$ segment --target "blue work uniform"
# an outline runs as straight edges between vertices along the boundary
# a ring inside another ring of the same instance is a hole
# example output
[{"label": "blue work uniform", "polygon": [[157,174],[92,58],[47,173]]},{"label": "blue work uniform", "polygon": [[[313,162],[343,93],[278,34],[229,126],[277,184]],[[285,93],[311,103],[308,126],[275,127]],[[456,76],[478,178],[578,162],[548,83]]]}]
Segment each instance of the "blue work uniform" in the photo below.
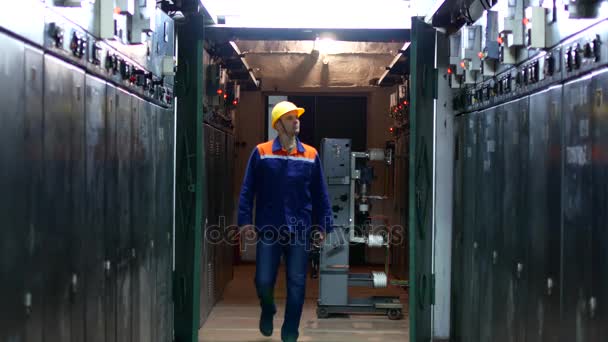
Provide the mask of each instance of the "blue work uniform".
[{"label": "blue work uniform", "polygon": [[326,233],[331,232],[333,223],[329,198],[320,160],[316,149],[297,140],[297,147],[290,153],[283,149],[278,138],[256,146],[251,154],[243,181],[239,204],[238,221],[239,226],[254,224],[252,215],[255,198],[255,225],[258,236],[256,248],[256,268],[255,283],[262,310],[262,315],[274,315],[276,308],[274,302],[274,288],[281,255],[285,257],[287,285],[287,299],[284,322],[281,332],[283,340],[296,340],[304,301],[309,248],[310,244],[309,237],[310,229],[313,224]]}]

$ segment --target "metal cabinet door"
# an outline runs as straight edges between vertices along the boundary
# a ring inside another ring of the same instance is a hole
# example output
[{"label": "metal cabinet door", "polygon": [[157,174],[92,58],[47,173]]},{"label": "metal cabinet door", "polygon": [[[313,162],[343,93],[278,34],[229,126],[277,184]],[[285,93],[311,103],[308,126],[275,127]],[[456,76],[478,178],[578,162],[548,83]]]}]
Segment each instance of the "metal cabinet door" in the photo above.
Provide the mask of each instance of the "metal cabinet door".
[{"label": "metal cabinet door", "polygon": [[47,292],[45,310],[45,337],[50,341],[78,341],[84,339],[84,303],[82,291],[83,251],[80,243],[84,232],[85,181],[84,172],[84,72],[53,57],[46,55],[45,60],[45,127],[44,146],[45,164],[43,197],[46,204],[44,215],[47,219],[47,228],[41,237],[46,243],[45,255],[47,262]]},{"label": "metal cabinet door", "polygon": [[85,291],[86,280],[85,276],[86,270],[85,257],[88,253],[83,244],[88,233],[86,225],[86,177],[85,98],[85,74],[83,70],[70,67],[71,92],[70,131],[70,178],[71,224],[72,233],[71,240],[71,261],[72,273],[71,277],[72,295],[71,331],[73,341],[81,341],[85,339],[85,316],[86,298]]},{"label": "metal cabinet door", "polygon": [[463,226],[462,230],[463,260],[462,270],[463,274],[462,294],[461,305],[462,303],[460,335],[463,341],[479,340],[479,262],[478,222],[478,199],[476,185],[479,178],[479,165],[481,158],[479,151],[480,140],[479,133],[481,112],[465,114],[464,142],[463,181]]},{"label": "metal cabinet door", "polygon": [[510,263],[508,249],[512,245],[508,243],[513,229],[509,220],[513,217],[508,215],[515,201],[512,183],[515,165],[509,160],[515,155],[514,133],[508,129],[513,127],[513,123],[516,119],[510,112],[505,105],[500,105],[495,108],[498,127],[497,132],[496,147],[498,174],[497,194],[499,197],[497,211],[499,216],[495,235],[494,246],[491,252],[490,258],[493,269],[492,287],[493,299],[492,329],[496,341],[507,341],[507,328],[506,320],[507,296],[507,287],[508,271]]},{"label": "metal cabinet door", "polygon": [[119,239],[118,232],[120,212],[119,213],[118,178],[117,109],[117,91],[115,87],[108,83],[106,87],[106,127],[105,131],[106,153],[104,167],[104,192],[105,204],[104,202],[105,218],[104,236],[105,258],[104,265],[106,273],[105,284],[105,302],[106,342],[116,342],[117,324],[117,278],[118,250],[117,248]]},{"label": "metal cabinet door", "polygon": [[22,263],[26,256],[26,199],[27,174],[22,151],[25,147],[24,132],[25,125],[24,118],[25,71],[24,58],[24,44],[1,33],[0,34],[0,98],[1,103],[0,118],[0,163],[1,167],[0,184],[0,221],[3,227],[0,231],[0,249],[2,253],[2,261],[0,265],[0,276],[2,280],[0,287],[0,300],[5,307],[0,311],[0,340],[22,340],[25,317],[23,286],[24,269]]},{"label": "metal cabinet door", "polygon": [[500,170],[496,152],[498,133],[498,123],[495,108],[489,108],[479,113],[479,131],[478,156],[479,176],[476,191],[478,198],[479,209],[477,213],[477,235],[473,247],[478,258],[479,288],[479,295],[480,299],[479,306],[479,341],[493,341],[494,335],[493,330],[494,280],[494,273],[497,269],[493,256],[497,249],[497,238],[499,219],[499,197],[501,193]]},{"label": "metal cabinet door", "polygon": [[[514,334],[517,341],[525,341],[525,314],[528,298],[529,264],[528,253],[530,237],[530,224],[528,219],[532,204],[529,200],[529,187],[530,183],[528,178],[530,165],[528,157],[529,153],[529,99],[525,97],[513,103],[512,107],[512,115],[516,115],[518,119],[517,129],[519,136],[519,143],[517,149],[517,156],[509,161],[518,165],[516,177],[520,180],[513,185],[516,187],[516,204],[517,219],[515,223],[514,230],[515,235],[514,244],[510,247],[512,254],[512,262],[509,266],[509,273],[512,275],[510,284],[513,284],[513,304],[514,312],[513,323],[515,327]],[[507,318],[510,321],[509,315]],[[507,310],[509,313],[509,306]]]},{"label": "metal cabinet door", "polygon": [[208,236],[213,247],[213,271],[213,305],[215,305],[219,300],[221,296],[221,280],[223,269],[221,254],[221,245],[217,243],[214,238],[219,230],[219,219],[222,214],[223,206],[222,184],[225,170],[222,170],[222,160],[220,152],[223,144],[223,132],[215,128],[214,127],[213,162],[213,172],[214,178],[210,180],[214,184],[211,199],[214,204],[214,211],[213,220],[211,221],[215,231],[212,239],[212,235]]},{"label": "metal cabinet door", "polygon": [[565,84],[563,90],[565,99],[563,108],[564,130],[564,142],[565,156],[563,174],[563,244],[562,305],[562,340],[581,342],[590,340],[590,301],[593,296],[591,292],[592,262],[592,231],[594,218],[593,193],[593,178],[592,159],[594,124],[592,114],[592,103],[593,95],[590,75],[583,78]]},{"label": "metal cabinet door", "polygon": [[608,202],[608,156],[607,152],[608,146],[608,101],[608,70],[604,69],[593,77],[591,99],[593,106],[593,111],[591,133],[593,144],[592,154],[593,200],[592,204],[593,210],[592,253],[592,270],[590,296],[588,303],[588,312],[590,320],[590,325],[589,341],[598,342],[606,339],[606,328],[608,324],[608,211],[606,210]]},{"label": "metal cabinet door", "polygon": [[207,227],[212,221],[212,209],[213,203],[210,189],[213,183],[212,174],[212,146],[214,139],[213,128],[205,123],[204,128],[204,145],[205,171],[206,188],[204,191],[204,214],[206,218],[204,231],[202,235],[202,246],[201,250],[202,254],[201,263],[201,286],[201,298],[200,296],[201,306],[200,325],[202,326],[206,320],[211,310],[213,297],[212,292],[212,279],[210,276],[213,268],[211,251],[212,247],[208,242],[207,235]]},{"label": "metal cabinet door", "polygon": [[525,216],[527,211],[525,203],[527,194],[525,178],[527,174],[528,145],[527,136],[528,98],[523,98],[518,100],[506,103],[498,107],[501,120],[502,133],[501,141],[502,177],[504,181],[502,188],[501,229],[497,239],[502,239],[502,250],[497,250],[496,259],[497,284],[495,292],[498,296],[495,300],[495,336],[498,341],[522,341],[524,336],[524,327],[525,299],[526,291],[524,273],[526,234],[527,225],[525,221]]},{"label": "metal cabinet door", "polygon": [[118,228],[116,277],[117,275],[117,316],[116,333],[118,342],[130,342],[133,327],[132,310],[132,261],[134,257],[134,250],[132,244],[131,230],[132,224],[131,192],[132,156],[131,150],[132,144],[132,106],[133,96],[117,88],[116,95],[116,127],[117,155],[118,159],[117,168],[117,201]]},{"label": "metal cabinet door", "polygon": [[[467,117],[462,115],[455,118],[455,144],[454,167],[454,219],[453,230],[452,253],[452,287],[451,310],[451,337],[457,340],[461,340],[461,329],[464,318],[462,310],[463,308],[463,295],[464,289],[463,285],[466,280],[463,270],[463,260],[464,249],[463,240],[465,227],[464,222],[464,208],[465,204],[464,193],[464,175],[463,171],[465,163],[464,161],[465,153],[465,129],[467,121]],[[395,249],[391,252],[395,254]]]},{"label": "metal cabinet door", "polygon": [[159,221],[157,226],[158,232],[156,241],[157,249],[156,296],[157,310],[156,339],[160,342],[173,340],[173,327],[172,319],[173,315],[172,290],[172,243],[173,201],[173,145],[174,141],[173,122],[174,116],[172,111],[157,107],[157,158],[156,182],[157,186],[157,217]]},{"label": "metal cabinet door", "polygon": [[86,300],[86,312],[85,316],[86,328],[86,341],[105,342],[105,317],[104,297],[106,284],[104,266],[105,257],[104,234],[106,214],[104,209],[105,203],[105,188],[106,136],[106,82],[87,74],[85,82],[86,146],[86,223],[85,227],[86,233],[83,241],[86,278],[85,290]]},{"label": "metal cabinet door", "polygon": [[225,214],[226,218],[225,223],[227,228],[224,240],[227,244],[226,247],[226,261],[228,269],[226,273],[226,285],[233,279],[234,271],[234,243],[232,240],[235,222],[234,221],[235,208],[236,200],[234,192],[234,172],[235,168],[234,143],[234,136],[230,134],[226,134],[226,171],[227,178],[226,183],[227,185],[225,190],[226,198],[226,207]]},{"label": "metal cabinet door", "polygon": [[154,342],[158,341],[157,326],[161,312],[159,309],[161,306],[157,296],[157,284],[159,256],[157,251],[162,243],[158,236],[160,220],[158,214],[158,193],[161,191],[157,185],[158,162],[157,161],[159,153],[158,147],[159,143],[158,125],[159,107],[149,102],[149,113],[146,128],[148,138],[148,147],[146,153],[146,167],[148,171],[148,178],[146,182],[148,189],[148,201],[147,229],[149,236],[147,257],[150,306],[150,321],[149,325],[150,337],[150,341]]},{"label": "metal cabinet door", "polygon": [[561,221],[557,214],[561,209],[561,124],[562,86],[557,86],[530,96],[529,145],[529,167],[528,171],[529,191],[528,199],[530,204],[535,209],[529,211],[529,262],[529,295],[526,318],[526,332],[527,340],[538,341],[550,341],[554,342],[559,340],[560,319],[559,315],[560,271]]},{"label": "metal cabinet door", "polygon": [[153,215],[153,198],[152,194],[153,168],[150,163],[151,153],[150,124],[152,107],[150,103],[138,97],[132,97],[132,104],[132,193],[131,197],[133,243],[136,252],[136,256],[133,263],[132,312],[134,325],[133,330],[133,341],[150,341],[152,332],[152,312],[153,286],[155,279],[152,273],[151,243],[152,237],[150,226],[150,215]]},{"label": "metal cabinet door", "polygon": [[46,220],[42,215],[42,199],[39,193],[44,181],[43,174],[44,167],[43,152],[43,137],[44,133],[43,126],[43,88],[44,56],[41,50],[25,46],[25,92],[24,96],[25,114],[25,129],[23,137],[27,140],[24,152],[26,164],[23,173],[28,180],[27,193],[27,208],[26,217],[28,221],[25,226],[26,236],[29,243],[28,256],[24,261],[26,275],[24,284],[25,288],[24,296],[30,300],[30,308],[23,311],[24,313],[29,312],[27,319],[25,331],[25,342],[41,342],[43,338],[43,294],[46,286],[43,276],[46,266],[44,261],[41,257],[44,244],[37,237]]}]

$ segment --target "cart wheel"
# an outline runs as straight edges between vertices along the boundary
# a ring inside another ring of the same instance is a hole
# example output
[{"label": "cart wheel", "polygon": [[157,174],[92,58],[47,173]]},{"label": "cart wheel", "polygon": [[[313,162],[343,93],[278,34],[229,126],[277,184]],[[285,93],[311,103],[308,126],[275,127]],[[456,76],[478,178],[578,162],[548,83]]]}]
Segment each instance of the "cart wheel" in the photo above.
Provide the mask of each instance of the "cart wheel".
[{"label": "cart wheel", "polygon": [[398,320],[402,318],[402,313],[401,309],[389,309],[387,313],[388,318],[391,320]]},{"label": "cart wheel", "polygon": [[318,307],[317,310],[317,317],[320,319],[324,319],[329,317],[329,313],[327,309],[322,307]]}]

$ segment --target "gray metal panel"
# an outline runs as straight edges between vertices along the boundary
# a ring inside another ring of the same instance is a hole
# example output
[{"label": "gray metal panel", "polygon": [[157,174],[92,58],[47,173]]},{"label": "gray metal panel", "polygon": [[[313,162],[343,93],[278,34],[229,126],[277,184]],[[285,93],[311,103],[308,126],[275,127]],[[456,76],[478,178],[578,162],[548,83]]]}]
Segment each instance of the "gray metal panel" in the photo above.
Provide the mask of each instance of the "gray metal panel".
[{"label": "gray metal panel", "polygon": [[210,181],[213,183],[213,191],[210,197],[214,204],[215,211],[212,222],[213,227],[213,238],[210,234],[208,237],[213,246],[214,254],[214,303],[217,303],[221,297],[222,287],[222,280],[224,268],[222,253],[223,246],[215,241],[214,237],[220,230],[219,223],[219,219],[223,213],[223,184],[225,172],[223,168],[223,159],[221,153],[225,139],[222,131],[214,129],[213,169],[214,178]]},{"label": "gray metal panel", "polygon": [[[214,163],[213,168],[215,177],[211,180],[214,186],[212,199],[215,207],[215,212],[213,221],[211,221],[216,228],[219,227],[219,219],[223,211],[223,180],[225,176],[225,170],[222,169],[223,163],[223,159],[221,153],[225,139],[223,132],[217,129],[214,129],[214,135],[215,135],[213,156]],[[222,256],[222,246],[212,239],[211,242],[213,246],[214,254],[214,304],[220,300],[222,293],[222,287],[221,283],[222,275],[224,270]]]},{"label": "gray metal panel", "polygon": [[500,267],[504,268],[506,276],[505,282],[506,286],[506,330],[507,341],[522,341],[525,337],[525,313],[527,301],[527,252],[529,241],[529,224],[527,219],[529,210],[528,193],[528,178],[529,120],[529,102],[527,97],[504,105],[506,118],[503,135],[503,139],[509,139],[509,147],[505,142],[504,178],[507,182],[504,189],[503,218],[504,247],[503,256],[499,256],[500,260],[506,259]]},{"label": "gray metal panel", "polygon": [[[153,46],[154,50],[152,55],[153,57],[148,66],[156,75],[161,75],[161,62],[163,56],[173,56],[175,47],[175,25],[173,20],[167,14],[160,10],[156,10],[156,28],[155,33],[153,36]],[[173,77],[168,77],[169,84],[173,84]]]},{"label": "gray metal panel", "polygon": [[43,67],[44,57],[42,51],[26,46],[25,51],[25,96],[23,102],[25,106],[25,132],[24,136],[27,141],[25,152],[26,165],[25,172],[28,178],[27,225],[27,239],[29,243],[26,271],[25,288],[31,295],[31,308],[25,330],[25,342],[41,342],[43,338],[43,327],[44,323],[43,310],[43,295],[46,284],[42,276],[46,267],[44,260],[40,258],[43,245],[37,237],[43,219],[41,214],[42,206],[40,192],[43,182],[43,90],[44,86],[43,79]]},{"label": "gray metal panel", "polygon": [[226,208],[225,212],[226,220],[226,225],[228,229],[227,234],[225,239],[228,244],[226,248],[226,262],[229,270],[226,273],[226,285],[233,279],[234,273],[234,242],[231,241],[231,233],[234,229],[235,221],[234,223],[236,198],[234,191],[234,175],[235,167],[234,136],[230,134],[226,134],[226,162],[227,180],[226,182],[227,186],[225,190],[226,198]]},{"label": "gray metal panel", "polygon": [[227,244],[226,251],[226,256],[228,268],[226,278],[226,287],[234,277],[234,242],[231,241],[232,233],[236,227],[234,225],[236,224],[234,220],[235,216],[234,210],[236,201],[236,197],[234,193],[234,173],[235,167],[234,140],[234,136],[228,134],[226,142],[226,160],[228,172],[227,175],[227,186],[226,193],[227,197],[226,202],[227,208],[225,213],[226,217],[226,222],[227,228],[225,240]]},{"label": "gray metal panel", "polygon": [[[504,220],[503,209],[507,200],[504,195],[510,181],[507,177],[508,172],[507,167],[510,163],[506,152],[513,151],[513,142],[508,139],[513,137],[513,133],[507,130],[506,120],[514,121],[513,116],[505,109],[509,107],[501,106],[495,107],[496,123],[497,127],[496,132],[496,157],[495,159],[496,169],[495,173],[496,181],[494,189],[496,197],[496,217],[493,239],[489,251],[490,253],[486,255],[492,271],[491,280],[491,286],[487,290],[492,292],[492,308],[491,319],[488,323],[491,327],[491,331],[495,340],[505,341],[506,337],[505,326],[506,314],[505,309],[507,300],[505,294],[506,289],[505,282],[507,269],[505,255],[505,229],[507,229],[503,223]],[[508,147],[504,146],[509,143]]]},{"label": "gray metal panel", "polygon": [[[432,333],[433,338],[438,340],[450,338],[451,319],[450,313],[452,286],[451,277],[452,271],[451,267],[453,258],[452,247],[454,224],[454,189],[455,119],[451,108],[446,105],[442,106],[438,105],[435,109],[434,135],[435,143],[433,179],[433,214],[432,225],[434,230],[433,245],[433,270],[435,285],[433,293],[434,298]],[[436,50],[438,54],[437,59],[440,65],[438,70],[440,74],[447,73],[448,64],[449,40],[447,35],[437,32],[436,37]],[[438,78],[437,97],[445,104],[453,102],[452,96],[453,92],[447,78]],[[445,55],[441,55],[442,51]]]},{"label": "gray metal panel", "polygon": [[157,154],[157,169],[156,178],[158,199],[157,204],[158,230],[158,246],[157,250],[158,256],[156,288],[157,298],[158,322],[156,327],[158,342],[171,341],[173,337],[173,326],[172,319],[173,315],[172,290],[172,273],[171,250],[172,244],[171,233],[172,229],[173,163],[173,122],[174,116],[172,110],[167,110],[157,107],[157,118],[158,126],[157,133],[158,137]]},{"label": "gray metal panel", "polygon": [[132,122],[131,103],[133,100],[133,96],[117,88],[116,104],[117,146],[118,168],[118,196],[117,200],[118,204],[117,213],[119,214],[118,231],[118,256],[121,261],[130,258],[131,254],[131,203],[130,199],[131,191],[131,179],[130,175],[132,171],[131,158],[132,136]]},{"label": "gray metal panel", "polygon": [[132,324],[132,261],[131,226],[132,222],[131,215],[132,210],[130,201],[131,191],[131,179],[132,171],[131,152],[132,140],[131,136],[132,126],[132,114],[131,110],[132,96],[117,88],[116,105],[116,134],[118,163],[117,168],[118,173],[117,182],[117,211],[118,219],[116,277],[117,275],[117,311],[116,334],[118,342],[131,342]]},{"label": "gray metal panel", "polygon": [[479,207],[477,219],[477,237],[476,241],[478,245],[477,252],[479,256],[479,295],[480,299],[479,314],[480,321],[484,321],[487,323],[480,323],[479,341],[493,341],[494,336],[492,330],[494,298],[493,288],[495,280],[494,276],[495,266],[493,262],[493,253],[497,250],[496,237],[499,220],[498,204],[499,188],[499,167],[496,152],[498,133],[498,125],[495,108],[490,108],[480,112],[480,123],[478,151],[479,160],[478,165],[480,166],[477,191]]},{"label": "gray metal panel", "polygon": [[584,78],[564,85],[564,104],[563,108],[564,126],[564,143],[563,206],[563,241],[568,242],[563,245],[562,304],[562,341],[589,341],[590,320],[588,306],[593,295],[590,288],[592,276],[591,264],[592,260],[592,228],[594,217],[592,201],[593,197],[592,151],[593,147],[592,135],[594,131],[592,116],[592,100],[594,95],[591,85],[591,77]]},{"label": "gray metal panel", "polygon": [[[320,275],[319,296],[321,305],[348,305],[348,291],[344,291],[348,286],[348,268],[341,268],[342,265],[349,266],[349,234],[347,229],[341,227],[337,227],[327,236],[321,251],[320,262]],[[333,248],[330,246],[337,246]]]},{"label": "gray metal panel", "polygon": [[[452,249],[452,287],[451,310],[451,328],[453,338],[458,338],[460,333],[464,318],[462,314],[463,302],[463,284],[466,279],[463,272],[463,260],[464,251],[463,240],[465,227],[464,222],[464,208],[465,204],[463,182],[464,184],[465,146],[465,139],[467,119],[465,116],[459,116],[455,118],[455,145],[454,168],[454,219]],[[391,253],[395,253],[395,248],[393,248]]]},{"label": "gray metal panel", "polygon": [[327,180],[328,188],[332,210],[334,216],[333,221],[335,226],[349,227],[350,223],[349,209],[351,205],[350,190],[350,173],[351,143],[350,139],[323,139],[321,147],[321,155],[324,174]]},{"label": "gray metal panel", "polygon": [[608,250],[607,246],[608,240],[608,211],[604,210],[607,206],[608,185],[606,181],[608,173],[608,160],[606,152],[608,147],[608,111],[606,106],[608,102],[608,71],[606,69],[594,77],[593,83],[594,95],[594,151],[602,151],[593,158],[593,179],[594,197],[593,204],[595,217],[593,231],[593,270],[592,293],[596,298],[596,307],[593,313],[590,341],[598,342],[605,339],[608,322]]},{"label": "gray metal panel", "polygon": [[166,169],[165,183],[163,186],[164,197],[166,205],[164,227],[167,233],[168,239],[168,245],[166,258],[167,260],[167,289],[167,309],[165,317],[167,324],[167,330],[164,331],[164,338],[160,341],[173,340],[173,328],[174,328],[172,295],[173,291],[173,275],[172,271],[173,259],[173,225],[175,213],[174,206],[174,191],[175,173],[174,164],[176,144],[175,135],[176,134],[175,115],[174,109],[171,108],[164,111],[165,126],[164,135],[167,147],[167,158],[164,165]]},{"label": "gray metal panel", "polygon": [[161,242],[167,239],[159,240],[157,235],[159,222],[158,215],[157,204],[159,189],[156,183],[156,174],[158,171],[157,165],[158,153],[158,106],[148,103],[149,109],[147,124],[148,144],[149,147],[146,154],[146,164],[149,171],[149,177],[146,185],[150,188],[148,201],[149,205],[148,226],[149,240],[147,258],[148,257],[150,294],[149,293],[150,303],[150,341],[154,342],[158,341],[159,335],[156,333],[159,312],[159,304],[157,296],[157,288],[158,256],[157,251]]},{"label": "gray metal panel", "polygon": [[154,213],[153,198],[154,182],[154,168],[152,162],[152,142],[151,138],[152,104],[136,97],[133,105],[137,104],[137,112],[133,111],[133,140],[134,146],[133,153],[134,168],[132,206],[134,210],[134,242],[137,251],[135,280],[134,295],[135,303],[133,313],[137,331],[134,335],[134,340],[143,341],[151,341],[152,329],[153,298],[155,277],[153,273],[152,235],[150,218]]},{"label": "gray metal panel", "polygon": [[83,242],[88,234],[86,223],[86,157],[85,152],[86,148],[85,137],[85,74],[83,70],[75,68],[70,68],[70,77],[71,81],[70,90],[71,98],[70,123],[69,129],[70,133],[70,175],[69,184],[71,195],[71,208],[70,212],[71,220],[71,250],[72,284],[73,292],[72,296],[71,335],[73,341],[81,341],[85,339],[85,312],[86,296],[84,291],[86,282],[85,274],[86,270],[85,260],[89,251],[84,248]]},{"label": "gray metal panel", "polygon": [[343,265],[349,266],[349,244],[350,208],[351,146],[351,139],[323,139],[321,143],[321,160],[328,185],[328,192],[334,216],[334,223],[336,227],[332,233],[328,235],[321,251],[320,260],[320,283],[319,296],[321,305],[348,305],[348,291],[344,291],[348,286],[348,268],[339,268]]},{"label": "gray metal panel", "polygon": [[26,235],[26,212],[27,192],[23,191],[26,187],[27,183],[23,153],[25,147],[24,134],[24,96],[25,92],[24,75],[24,44],[0,33],[0,102],[2,106],[0,113],[0,165],[2,165],[0,173],[0,221],[3,227],[0,231],[0,249],[2,253],[2,261],[0,269],[0,300],[6,307],[0,310],[0,340],[19,340],[23,338],[23,329],[25,322],[23,302],[23,274],[22,262],[25,257]]},{"label": "gray metal panel", "polygon": [[[558,341],[560,326],[559,307],[560,253],[561,233],[559,216],[554,214],[561,211],[561,134],[562,87],[558,86],[530,96],[529,149],[529,202],[535,206],[529,213],[530,240],[529,257],[529,295],[526,326],[527,341]],[[552,287],[548,289],[548,283],[552,283]]]},{"label": "gray metal panel", "polygon": [[211,147],[214,139],[213,128],[204,123],[204,132],[205,174],[207,189],[204,194],[205,198],[203,211],[206,218],[205,233],[202,237],[203,238],[201,252],[202,252],[201,263],[201,276],[200,314],[200,326],[204,324],[211,310],[212,304],[212,293],[210,273],[213,267],[210,249],[212,247],[206,238],[207,232],[207,226],[211,221],[212,204],[211,197],[211,188],[213,183],[212,176],[212,151]]},{"label": "gray metal panel", "polygon": [[487,284],[488,289],[486,293],[490,293],[492,297],[492,308],[489,314],[491,318],[488,323],[494,340],[498,334],[504,334],[505,319],[504,312],[505,304],[503,276],[504,269],[499,258],[504,250],[504,242],[503,219],[502,210],[504,206],[503,202],[504,200],[503,195],[506,184],[505,175],[505,166],[504,143],[505,130],[504,126],[505,122],[505,111],[498,107],[494,108],[495,114],[496,130],[494,158],[493,162],[495,166],[494,173],[494,207],[495,213],[493,214],[492,229],[493,236],[488,240],[489,248],[486,255],[491,273],[489,280],[492,284]]},{"label": "gray metal panel", "polygon": [[210,125],[208,132],[208,144],[206,148],[206,164],[208,168],[207,189],[207,199],[208,211],[206,217],[209,225],[215,224],[217,209],[216,192],[217,180],[216,157],[215,148],[216,142],[216,129]]},{"label": "gray metal panel", "polygon": [[44,142],[46,163],[45,170],[45,199],[48,204],[46,214],[49,226],[46,237],[48,248],[45,254],[49,259],[47,286],[47,304],[45,308],[45,335],[52,341],[57,340],[62,341],[69,340],[71,335],[75,334],[74,338],[82,338],[78,321],[84,316],[84,312],[79,312],[80,296],[76,296],[77,283],[72,280],[83,282],[82,276],[76,273],[78,260],[81,256],[79,246],[80,235],[77,231],[82,228],[82,210],[84,189],[81,183],[83,179],[84,159],[80,154],[82,146],[83,123],[84,101],[84,74],[72,67],[51,57],[47,56],[45,60],[45,138]]},{"label": "gray metal panel", "polygon": [[463,181],[463,196],[464,200],[463,209],[464,213],[463,218],[462,240],[463,248],[463,275],[462,310],[460,314],[463,317],[461,331],[463,341],[471,341],[478,340],[478,330],[479,286],[478,262],[479,254],[476,242],[477,220],[477,205],[476,186],[478,179],[478,168],[480,157],[478,157],[478,146],[479,118],[480,114],[476,112],[465,116],[463,144],[464,142]]},{"label": "gray metal panel", "polygon": [[105,287],[105,300],[106,342],[112,342],[116,341],[117,317],[117,279],[116,265],[118,264],[118,241],[119,211],[118,180],[117,114],[117,90],[112,84],[106,84],[106,131],[105,138],[106,144],[105,153],[106,151],[104,171],[105,183],[104,188],[105,194],[104,215],[105,219],[104,236],[105,258],[104,263],[108,262],[109,270],[106,270]]},{"label": "gray metal panel", "polygon": [[86,130],[86,220],[85,229],[87,233],[84,237],[83,245],[85,253],[86,277],[86,313],[85,317],[87,330],[86,335],[86,341],[105,342],[105,317],[104,297],[106,284],[104,267],[105,255],[104,237],[105,221],[105,190],[106,132],[106,82],[91,76],[87,75],[85,96]]},{"label": "gray metal panel", "polygon": [[502,205],[500,209],[501,215],[499,238],[502,238],[502,244],[497,247],[496,254],[492,256],[492,261],[495,265],[495,281],[493,291],[495,295],[493,330],[498,341],[515,341],[513,315],[514,308],[513,289],[511,277],[513,260],[512,249],[516,243],[514,231],[517,224],[517,195],[519,179],[519,137],[520,133],[518,129],[519,113],[515,110],[519,107],[517,102],[510,102],[497,107],[497,114],[500,121],[499,125],[501,129],[500,134],[499,155],[502,165],[502,178],[504,183],[502,189]]}]

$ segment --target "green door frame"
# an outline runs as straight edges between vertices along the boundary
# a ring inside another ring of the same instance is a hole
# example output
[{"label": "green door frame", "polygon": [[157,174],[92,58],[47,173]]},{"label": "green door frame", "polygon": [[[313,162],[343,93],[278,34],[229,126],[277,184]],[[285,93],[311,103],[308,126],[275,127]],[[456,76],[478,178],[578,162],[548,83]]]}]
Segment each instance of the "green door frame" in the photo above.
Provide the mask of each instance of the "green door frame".
[{"label": "green door frame", "polygon": [[433,27],[425,23],[422,18],[413,17],[411,31],[412,42],[410,47],[411,51],[410,66],[411,76],[410,148],[409,209],[410,273],[410,294],[409,298],[410,316],[410,341],[421,342],[431,341],[432,309],[434,298],[434,276],[432,272],[432,206],[433,186],[432,182],[434,134],[434,100],[436,96],[435,43],[436,36]]},{"label": "green door frame", "polygon": [[203,32],[203,16],[190,16],[186,22],[177,26],[178,40],[178,65],[176,81],[177,113],[176,157],[176,208],[174,297],[175,342],[198,342],[200,307],[200,278],[202,234],[203,223],[205,219],[203,190],[205,189],[204,166],[203,96],[204,92],[203,63],[204,37]]}]

